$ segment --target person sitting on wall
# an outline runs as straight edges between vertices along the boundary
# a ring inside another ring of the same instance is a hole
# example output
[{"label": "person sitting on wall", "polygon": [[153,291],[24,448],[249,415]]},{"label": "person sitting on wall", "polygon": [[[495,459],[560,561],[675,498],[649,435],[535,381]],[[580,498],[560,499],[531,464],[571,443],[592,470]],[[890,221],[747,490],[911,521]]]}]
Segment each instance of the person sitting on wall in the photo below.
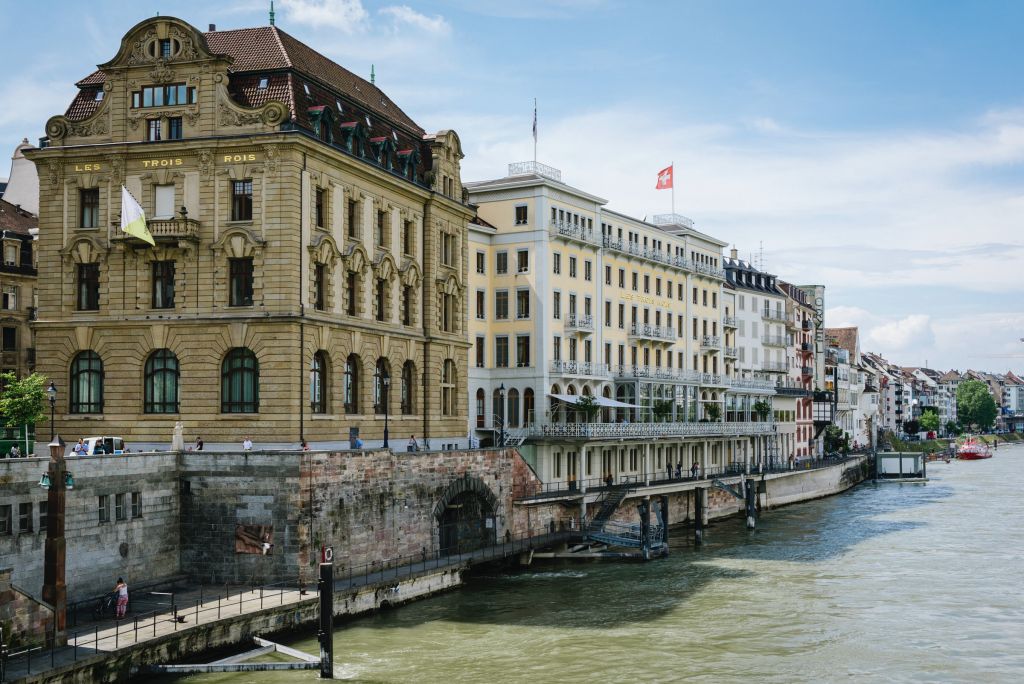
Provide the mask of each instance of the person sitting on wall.
[{"label": "person sitting on wall", "polygon": [[81,437],[76,444],[73,449],[73,453],[80,456],[86,455],[88,450]]},{"label": "person sitting on wall", "polygon": [[9,452],[9,458],[20,458],[22,455],[19,448],[17,444],[13,444]]},{"label": "person sitting on wall", "polygon": [[419,450],[419,446],[417,441],[414,435],[411,435],[407,445],[407,452],[415,452]]}]

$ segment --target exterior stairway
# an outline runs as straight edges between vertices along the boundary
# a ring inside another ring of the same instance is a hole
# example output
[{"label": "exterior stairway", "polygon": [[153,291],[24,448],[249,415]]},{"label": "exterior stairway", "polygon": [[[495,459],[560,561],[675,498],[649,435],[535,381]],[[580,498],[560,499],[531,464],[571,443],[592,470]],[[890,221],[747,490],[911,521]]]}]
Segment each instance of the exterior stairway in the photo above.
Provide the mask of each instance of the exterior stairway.
[{"label": "exterior stairway", "polygon": [[599,499],[601,506],[598,512],[593,518],[588,525],[588,533],[592,532],[597,533],[603,531],[606,524],[618,507],[628,494],[629,490],[628,486],[618,486],[605,491]]}]

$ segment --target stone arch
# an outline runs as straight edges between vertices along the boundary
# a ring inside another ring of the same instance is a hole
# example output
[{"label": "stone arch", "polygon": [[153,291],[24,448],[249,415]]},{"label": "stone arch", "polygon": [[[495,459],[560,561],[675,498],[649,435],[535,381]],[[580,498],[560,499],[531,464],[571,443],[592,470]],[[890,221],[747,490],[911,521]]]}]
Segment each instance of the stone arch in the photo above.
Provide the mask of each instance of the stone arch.
[{"label": "stone arch", "polygon": [[449,484],[442,493],[433,511],[438,528],[439,547],[442,553],[462,552],[470,551],[496,542],[498,499],[491,489],[480,478],[467,473]]}]

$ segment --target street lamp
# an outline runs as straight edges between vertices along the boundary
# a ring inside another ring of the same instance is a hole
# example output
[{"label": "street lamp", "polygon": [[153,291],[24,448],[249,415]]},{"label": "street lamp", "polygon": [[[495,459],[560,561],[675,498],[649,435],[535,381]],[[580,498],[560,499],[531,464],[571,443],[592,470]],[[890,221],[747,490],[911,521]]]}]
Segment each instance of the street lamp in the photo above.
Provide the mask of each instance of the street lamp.
[{"label": "street lamp", "polygon": [[382,368],[377,372],[376,376],[380,385],[381,401],[383,404],[385,420],[383,439],[383,448],[389,448],[388,402],[389,396],[390,375],[388,373],[386,368]]},{"label": "street lamp", "polygon": [[499,395],[500,420],[499,425],[500,430],[498,447],[504,447],[505,443],[504,424],[505,402],[505,388],[502,382],[498,389]]},{"label": "street lamp", "polygon": [[51,442],[53,442],[55,438],[55,429],[54,422],[57,393],[58,392],[54,382],[51,381],[46,391],[48,396],[51,410]]}]

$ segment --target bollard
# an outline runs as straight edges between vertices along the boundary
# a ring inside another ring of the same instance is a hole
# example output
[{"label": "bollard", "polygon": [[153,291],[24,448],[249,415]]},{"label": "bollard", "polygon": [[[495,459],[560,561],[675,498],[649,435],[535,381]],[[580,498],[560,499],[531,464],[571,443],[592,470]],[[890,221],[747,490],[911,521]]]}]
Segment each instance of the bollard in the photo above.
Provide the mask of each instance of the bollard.
[{"label": "bollard", "polygon": [[333,679],[333,563],[321,563],[319,567],[318,593],[319,597],[319,628],[318,637],[320,648],[320,679]]},{"label": "bollard", "polygon": [[744,482],[746,510],[746,525],[748,530],[754,530],[756,526],[756,493],[755,484],[753,479],[746,479]]},{"label": "bollard", "polygon": [[703,545],[705,496],[706,490],[702,487],[697,487],[693,489],[694,495],[694,520],[695,524],[694,531],[694,542],[696,546]]}]

